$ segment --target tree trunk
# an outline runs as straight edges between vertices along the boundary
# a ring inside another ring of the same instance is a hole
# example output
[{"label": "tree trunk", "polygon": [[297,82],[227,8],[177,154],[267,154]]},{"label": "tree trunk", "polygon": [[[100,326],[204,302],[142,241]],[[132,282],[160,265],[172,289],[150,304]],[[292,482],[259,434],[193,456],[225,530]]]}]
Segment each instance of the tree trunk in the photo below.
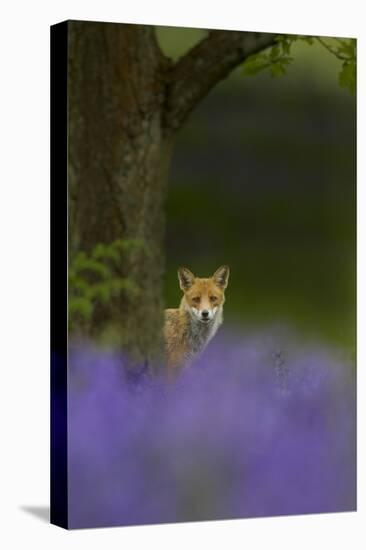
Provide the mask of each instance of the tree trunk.
[{"label": "tree trunk", "polygon": [[69,250],[71,255],[76,250],[91,251],[97,243],[110,243],[117,239],[136,240],[144,244],[140,251],[127,256],[119,267],[119,275],[133,281],[141,289],[138,298],[122,291],[119,297],[106,306],[98,305],[91,320],[92,334],[97,334],[111,323],[119,329],[121,347],[137,360],[153,358],[160,353],[162,342],[162,280],[164,268],[163,240],[164,232],[164,202],[167,173],[171,154],[171,138],[162,135],[162,108],[164,99],[166,74],[169,64],[157,45],[153,28],[145,26],[81,22],[69,22]]}]

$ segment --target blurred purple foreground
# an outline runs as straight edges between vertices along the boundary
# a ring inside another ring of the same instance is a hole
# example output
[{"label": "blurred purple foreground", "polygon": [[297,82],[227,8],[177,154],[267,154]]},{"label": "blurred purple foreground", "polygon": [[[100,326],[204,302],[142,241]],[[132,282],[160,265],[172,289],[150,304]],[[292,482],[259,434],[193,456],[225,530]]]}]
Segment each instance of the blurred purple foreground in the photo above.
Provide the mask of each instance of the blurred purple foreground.
[{"label": "blurred purple foreground", "polygon": [[295,343],[294,338],[270,330],[246,340],[221,332],[210,345],[196,365],[183,373],[174,385],[137,375],[134,379],[126,375],[119,356],[85,347],[73,348],[70,353],[69,390],[69,524],[74,528],[254,517],[260,516],[349,511],[356,508],[356,420],[355,369],[353,363],[331,349]]}]

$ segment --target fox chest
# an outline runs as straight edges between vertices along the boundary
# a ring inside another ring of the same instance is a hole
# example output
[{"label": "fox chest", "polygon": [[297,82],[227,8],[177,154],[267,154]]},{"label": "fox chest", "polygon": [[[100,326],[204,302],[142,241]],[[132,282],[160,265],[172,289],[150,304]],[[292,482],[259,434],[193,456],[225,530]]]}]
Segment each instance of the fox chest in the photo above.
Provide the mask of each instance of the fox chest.
[{"label": "fox chest", "polygon": [[202,323],[192,323],[188,332],[186,336],[187,340],[187,348],[191,351],[192,355],[199,353],[203,350],[214,335],[217,329],[216,323],[207,326]]}]

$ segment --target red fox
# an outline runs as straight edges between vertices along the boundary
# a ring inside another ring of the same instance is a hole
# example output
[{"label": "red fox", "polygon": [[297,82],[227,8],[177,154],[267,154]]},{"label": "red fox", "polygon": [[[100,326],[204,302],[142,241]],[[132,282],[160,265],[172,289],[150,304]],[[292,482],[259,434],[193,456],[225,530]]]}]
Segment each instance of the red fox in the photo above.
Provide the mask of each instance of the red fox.
[{"label": "red fox", "polygon": [[178,269],[178,278],[180,287],[184,294],[178,309],[166,309],[164,330],[166,362],[169,373],[186,365],[198,354],[202,351],[213,337],[223,320],[223,306],[225,299],[225,290],[228,284],[229,272],[229,267],[225,265],[218,268],[211,278],[197,278],[189,269],[182,267]]}]

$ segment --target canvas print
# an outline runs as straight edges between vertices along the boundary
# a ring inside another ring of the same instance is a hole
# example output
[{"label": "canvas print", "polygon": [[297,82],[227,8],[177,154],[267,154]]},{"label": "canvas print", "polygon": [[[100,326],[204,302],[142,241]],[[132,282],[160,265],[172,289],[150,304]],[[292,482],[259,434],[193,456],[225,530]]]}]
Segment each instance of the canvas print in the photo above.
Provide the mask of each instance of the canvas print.
[{"label": "canvas print", "polygon": [[356,503],[356,38],[165,27],[135,24],[69,21],[51,27],[51,207],[52,215],[51,522],[66,528],[86,528],[355,511]]}]

